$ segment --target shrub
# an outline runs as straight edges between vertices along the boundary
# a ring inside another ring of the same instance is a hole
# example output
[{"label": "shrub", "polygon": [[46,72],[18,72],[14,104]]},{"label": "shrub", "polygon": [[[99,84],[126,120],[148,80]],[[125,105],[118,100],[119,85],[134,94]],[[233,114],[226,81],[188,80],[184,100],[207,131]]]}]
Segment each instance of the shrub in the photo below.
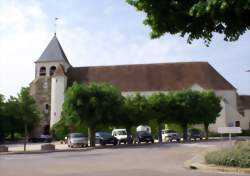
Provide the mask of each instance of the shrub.
[{"label": "shrub", "polygon": [[240,167],[245,168],[249,168],[250,166],[250,143],[249,141],[247,142],[240,142],[231,147],[222,149],[217,151],[209,152],[205,157],[205,159],[208,164],[212,164],[226,166]]}]

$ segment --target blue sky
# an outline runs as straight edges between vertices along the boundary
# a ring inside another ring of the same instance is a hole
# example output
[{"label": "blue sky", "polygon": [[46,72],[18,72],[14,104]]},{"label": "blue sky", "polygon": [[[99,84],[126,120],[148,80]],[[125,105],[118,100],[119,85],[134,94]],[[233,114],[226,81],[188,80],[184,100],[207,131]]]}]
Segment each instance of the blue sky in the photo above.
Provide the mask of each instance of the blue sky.
[{"label": "blue sky", "polygon": [[250,94],[250,73],[244,72],[250,69],[250,32],[245,33],[237,42],[225,42],[222,35],[215,35],[210,47],[206,47],[202,41],[195,41],[191,45],[186,42],[186,38],[182,38],[178,35],[172,36],[167,34],[159,39],[151,40],[149,37],[150,28],[143,25],[144,14],[136,11],[133,7],[127,4],[125,0],[59,0],[43,0],[39,1],[31,0],[20,1],[6,0],[0,0],[0,63],[1,67],[0,72],[0,93],[6,96],[13,95],[15,96],[22,86],[28,86],[30,82],[34,79],[35,66],[34,61],[37,60],[53,36],[54,30],[54,18],[58,16],[57,35],[62,46],[69,60],[73,66],[107,65],[149,63],[191,61],[207,61],[221,74],[231,83],[237,88],[240,94]]}]

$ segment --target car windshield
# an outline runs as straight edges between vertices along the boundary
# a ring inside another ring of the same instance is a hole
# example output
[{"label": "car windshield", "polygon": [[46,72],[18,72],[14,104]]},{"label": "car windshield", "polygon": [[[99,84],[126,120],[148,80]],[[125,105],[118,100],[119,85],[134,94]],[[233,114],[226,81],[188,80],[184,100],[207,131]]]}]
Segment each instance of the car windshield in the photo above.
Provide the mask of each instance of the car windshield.
[{"label": "car windshield", "polygon": [[85,136],[81,133],[73,133],[69,135],[71,136],[69,137],[74,138],[80,138]]},{"label": "car windshield", "polygon": [[126,131],[122,130],[123,131],[117,131],[117,134],[120,135],[127,135]]},{"label": "car windshield", "polygon": [[199,134],[200,132],[200,131],[196,129],[192,129],[191,128],[190,133]]},{"label": "car windshield", "polygon": [[106,132],[99,132],[95,134],[97,135],[95,136],[105,137],[103,138],[108,138],[112,136],[110,133]]},{"label": "car windshield", "polygon": [[177,133],[173,130],[166,130],[166,133]]}]

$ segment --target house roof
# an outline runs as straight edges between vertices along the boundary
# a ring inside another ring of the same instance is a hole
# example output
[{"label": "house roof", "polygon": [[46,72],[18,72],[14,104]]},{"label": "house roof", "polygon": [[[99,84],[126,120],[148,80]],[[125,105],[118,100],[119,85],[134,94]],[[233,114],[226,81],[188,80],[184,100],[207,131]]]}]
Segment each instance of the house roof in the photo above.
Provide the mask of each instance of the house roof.
[{"label": "house roof", "polygon": [[36,62],[36,63],[39,62],[46,62],[63,61],[69,63],[69,62],[59,42],[57,38],[56,33],[44,51],[40,57]]},{"label": "house roof", "polygon": [[235,90],[235,87],[232,85],[225,79],[207,62],[182,62],[178,63],[169,63],[149,64],[127,65],[105,66],[83,67],[70,67],[67,73],[69,84],[70,85],[75,81],[79,83],[88,83],[92,82],[101,83],[107,83],[115,85],[123,91],[159,91],[180,90],[191,87],[192,85],[197,84],[205,89],[224,90]]}]

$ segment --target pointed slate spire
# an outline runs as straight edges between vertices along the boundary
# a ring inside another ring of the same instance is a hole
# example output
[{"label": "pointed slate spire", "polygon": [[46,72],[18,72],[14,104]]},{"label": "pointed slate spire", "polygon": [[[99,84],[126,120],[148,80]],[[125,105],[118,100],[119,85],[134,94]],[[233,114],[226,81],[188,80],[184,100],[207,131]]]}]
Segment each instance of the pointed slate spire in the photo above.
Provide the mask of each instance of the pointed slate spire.
[{"label": "pointed slate spire", "polygon": [[40,57],[36,62],[47,62],[60,61],[64,61],[68,63],[69,65],[69,62],[59,42],[56,36],[56,32],[54,36]]}]

